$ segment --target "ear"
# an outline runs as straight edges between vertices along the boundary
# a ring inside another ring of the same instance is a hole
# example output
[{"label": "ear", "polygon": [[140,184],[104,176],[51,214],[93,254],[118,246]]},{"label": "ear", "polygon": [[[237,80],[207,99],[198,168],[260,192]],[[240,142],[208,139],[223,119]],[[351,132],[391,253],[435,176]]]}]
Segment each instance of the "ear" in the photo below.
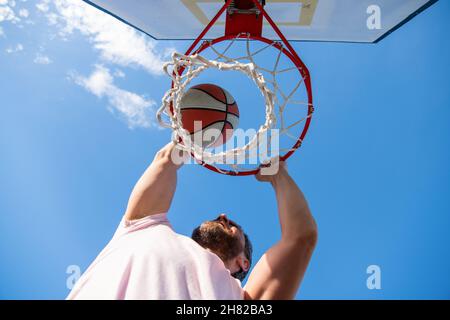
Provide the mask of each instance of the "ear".
[{"label": "ear", "polygon": [[245,271],[248,271],[249,267],[250,269],[250,264],[249,260],[242,255],[238,257],[237,262],[240,268]]}]

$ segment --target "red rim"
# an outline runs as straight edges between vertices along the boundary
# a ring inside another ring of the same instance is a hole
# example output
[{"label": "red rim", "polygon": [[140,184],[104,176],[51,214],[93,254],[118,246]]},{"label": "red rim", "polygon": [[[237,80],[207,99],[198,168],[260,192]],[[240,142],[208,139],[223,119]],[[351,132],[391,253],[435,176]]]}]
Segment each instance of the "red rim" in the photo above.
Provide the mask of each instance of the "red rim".
[{"label": "red rim", "polygon": [[[244,34],[238,37],[234,35],[225,36],[209,41],[205,41],[194,51],[195,48],[203,37],[214,24],[230,4],[232,0],[228,0],[186,52],[185,55],[190,55],[191,52],[200,53],[211,46],[221,42],[238,38],[256,40],[270,45],[279,50],[294,63],[303,79],[307,91],[308,101],[308,114],[302,131],[297,140],[289,151],[284,155],[279,157],[283,161],[287,160],[301,145],[303,140],[307,133],[312,119],[312,115],[314,111],[311,81],[309,70],[286,39],[279,29],[270,17],[265,11],[258,1],[253,1],[280,38],[284,46],[279,42],[265,38],[261,36],[255,36]],[[252,170],[244,171],[221,170],[199,159],[198,159],[193,154],[192,157],[201,165],[208,169],[221,174],[236,176],[245,176],[257,174],[260,170],[260,168]],[[184,73],[184,69],[180,69],[180,74]],[[173,112],[172,106],[171,104],[171,112]]]}]

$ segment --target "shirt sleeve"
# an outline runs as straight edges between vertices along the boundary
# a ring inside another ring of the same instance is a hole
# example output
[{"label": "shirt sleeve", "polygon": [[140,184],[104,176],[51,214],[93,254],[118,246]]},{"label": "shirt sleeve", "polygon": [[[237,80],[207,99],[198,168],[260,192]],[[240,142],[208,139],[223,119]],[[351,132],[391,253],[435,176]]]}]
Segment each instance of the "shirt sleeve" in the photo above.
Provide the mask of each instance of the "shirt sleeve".
[{"label": "shirt sleeve", "polygon": [[242,284],[240,280],[233,277],[232,278],[232,282],[233,280],[234,284],[232,284],[233,290],[235,294],[236,300],[244,300],[244,294],[245,292],[243,288],[242,289]]}]

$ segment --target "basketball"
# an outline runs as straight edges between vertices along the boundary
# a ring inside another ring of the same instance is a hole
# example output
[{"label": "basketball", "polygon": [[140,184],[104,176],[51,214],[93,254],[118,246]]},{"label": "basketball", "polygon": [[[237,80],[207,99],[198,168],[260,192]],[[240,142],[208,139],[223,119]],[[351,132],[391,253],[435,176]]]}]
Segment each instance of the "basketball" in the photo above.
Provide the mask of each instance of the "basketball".
[{"label": "basketball", "polygon": [[213,84],[200,84],[190,88],[183,96],[180,103],[180,108],[183,128],[187,130],[193,139],[195,132],[203,131],[202,144],[203,147],[216,147],[222,145],[232,136],[234,128],[238,127],[239,119],[239,111],[236,102],[231,94],[223,88]]}]

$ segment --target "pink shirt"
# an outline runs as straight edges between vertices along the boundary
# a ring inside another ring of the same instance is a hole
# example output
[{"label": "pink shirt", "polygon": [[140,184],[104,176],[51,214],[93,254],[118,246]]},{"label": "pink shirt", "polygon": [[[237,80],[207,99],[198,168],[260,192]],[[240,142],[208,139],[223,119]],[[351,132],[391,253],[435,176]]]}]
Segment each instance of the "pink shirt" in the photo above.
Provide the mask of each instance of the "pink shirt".
[{"label": "pink shirt", "polygon": [[112,239],[76,283],[67,299],[239,299],[243,299],[243,291],[240,281],[232,277],[222,261],[218,256],[204,249],[195,242],[191,238],[175,233],[167,219],[167,215],[163,213],[131,221],[122,220]]}]

